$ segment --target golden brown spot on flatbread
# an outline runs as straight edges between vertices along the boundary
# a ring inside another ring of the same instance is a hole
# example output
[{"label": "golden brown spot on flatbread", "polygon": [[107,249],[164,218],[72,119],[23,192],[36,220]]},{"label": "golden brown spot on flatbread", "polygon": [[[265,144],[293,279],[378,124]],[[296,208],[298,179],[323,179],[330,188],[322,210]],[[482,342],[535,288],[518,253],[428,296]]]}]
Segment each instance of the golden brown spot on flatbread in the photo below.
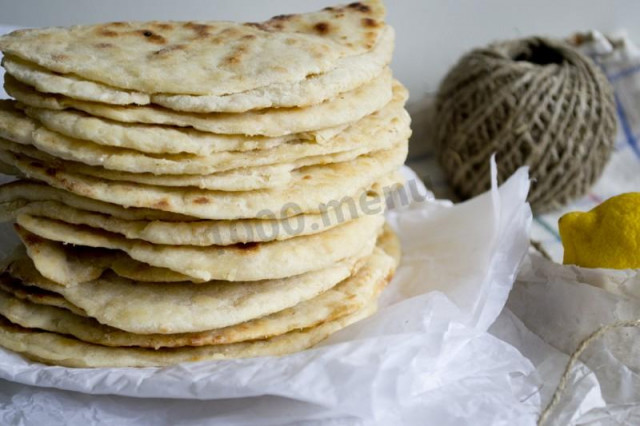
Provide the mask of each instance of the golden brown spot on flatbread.
[{"label": "golden brown spot on flatbread", "polygon": [[166,43],[166,39],[160,35],[154,33],[150,30],[146,29],[141,30],[137,31],[137,33],[141,34],[145,39],[153,43],[158,44],[164,44]]},{"label": "golden brown spot on flatbread", "polygon": [[88,187],[80,185],[77,185],[73,182],[69,182],[66,178],[55,176],[58,182],[67,190],[74,193],[78,192],[78,187],[80,187],[80,194],[90,197],[94,196],[94,192]]},{"label": "golden brown spot on flatbread", "polygon": [[94,46],[99,49],[111,48],[115,46],[114,45],[110,43],[96,43]]},{"label": "golden brown spot on flatbread", "polygon": [[238,57],[231,55],[224,59],[224,62],[228,65],[234,65],[239,63],[240,61],[240,59]]},{"label": "golden brown spot on flatbread", "polygon": [[258,29],[262,31],[270,32],[271,31],[271,27],[268,25],[264,23],[257,23],[253,22],[255,23],[246,23],[243,25],[250,27]]},{"label": "golden brown spot on flatbread", "polygon": [[366,37],[367,41],[364,45],[368,48],[372,48],[375,44],[376,38],[376,33],[372,31],[365,33],[365,39]]},{"label": "golden brown spot on flatbread", "polygon": [[395,274],[395,271],[390,271],[384,279],[382,283],[382,286],[383,288],[390,283],[393,278]]},{"label": "golden brown spot on flatbread", "polygon": [[358,296],[354,294],[349,294],[342,300],[351,301],[356,300]]},{"label": "golden brown spot on flatbread", "polygon": [[241,46],[236,47],[234,51],[231,54],[224,58],[224,62],[229,65],[239,64],[238,63],[242,61],[243,54],[247,52],[247,47],[243,45],[239,45]]},{"label": "golden brown spot on flatbread", "polygon": [[361,21],[364,27],[375,28],[379,26],[379,22],[374,19],[370,18],[363,18]]},{"label": "golden brown spot on flatbread", "polygon": [[218,36],[217,37],[213,37],[211,40],[211,43],[215,45],[219,45],[223,43],[224,41],[224,39],[222,37]]},{"label": "golden brown spot on flatbread", "polygon": [[330,27],[328,23],[324,22],[320,22],[314,25],[314,30],[320,34],[327,34],[329,31]]},{"label": "golden brown spot on flatbread", "polygon": [[168,23],[156,22],[150,25],[155,29],[164,30],[169,30],[173,29],[173,25],[172,25]]},{"label": "golden brown spot on flatbread", "polygon": [[313,50],[311,53],[314,58],[320,59],[324,57],[325,55],[325,53],[319,50]]},{"label": "golden brown spot on flatbread", "polygon": [[195,199],[194,202],[196,204],[200,204],[200,205],[204,204],[208,204],[210,203],[210,199],[207,197],[203,196]]},{"label": "golden brown spot on flatbread", "polygon": [[185,27],[193,31],[194,31],[195,35],[196,35],[195,39],[201,38],[205,38],[209,36],[210,36],[209,30],[213,28],[212,26],[204,24],[199,24],[192,22],[188,22],[182,25]]},{"label": "golden brown spot on flatbread", "polygon": [[183,50],[187,47],[186,46],[182,44],[177,44],[175,45],[171,45],[153,52],[152,56],[164,55],[174,51]]},{"label": "golden brown spot on flatbread", "polygon": [[106,24],[105,23],[105,27],[114,27],[119,28],[127,26],[128,24],[124,22],[114,22]]},{"label": "golden brown spot on flatbread", "polygon": [[228,39],[238,38],[243,35],[245,35],[246,31],[235,27],[230,27],[220,32],[220,35],[222,35],[225,37],[230,38]]},{"label": "golden brown spot on flatbread", "polygon": [[371,11],[371,8],[368,6],[359,2],[355,2],[350,4],[346,7],[350,8],[358,10],[358,11],[366,13]]},{"label": "golden brown spot on flatbread", "polygon": [[[44,242],[44,240],[40,237],[34,234],[28,233],[30,234],[24,234],[23,232],[24,241],[27,246],[33,246],[38,245]],[[14,224],[14,227],[17,232],[19,232],[23,229],[20,225]]]},{"label": "golden brown spot on flatbread", "polygon": [[154,207],[160,209],[164,209],[169,207],[170,205],[167,199],[165,198],[166,199],[162,199],[154,203],[152,207]]},{"label": "golden brown spot on flatbread", "polygon": [[55,54],[50,58],[55,61],[60,62],[68,60],[69,58],[67,55],[63,54]]},{"label": "golden brown spot on flatbread", "polygon": [[104,28],[99,27],[97,30],[97,34],[104,37],[114,37],[118,36],[118,32],[114,31]]}]

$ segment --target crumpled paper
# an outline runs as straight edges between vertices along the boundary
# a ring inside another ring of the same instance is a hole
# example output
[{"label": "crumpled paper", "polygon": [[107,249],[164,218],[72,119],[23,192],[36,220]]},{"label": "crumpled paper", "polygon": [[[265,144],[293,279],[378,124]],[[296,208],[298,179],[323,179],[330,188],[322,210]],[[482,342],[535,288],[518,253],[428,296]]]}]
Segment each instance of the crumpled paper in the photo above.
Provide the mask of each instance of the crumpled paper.
[{"label": "crumpled paper", "polygon": [[[522,325],[543,339],[550,346],[544,355],[542,346],[537,349],[537,357],[523,351],[535,364],[543,377],[548,379],[544,382],[543,403],[547,403],[559,380],[560,374],[569,359],[566,355],[558,357],[558,351],[571,355],[582,341],[602,326],[619,321],[640,319],[640,270],[591,269],[554,263],[533,252],[524,263],[507,305],[511,312],[522,321]],[[569,383],[559,404],[555,409],[550,424],[640,424],[640,330],[636,328],[620,328],[611,331],[592,343],[581,357],[582,361],[569,376]],[[523,342],[509,342],[521,348]]]},{"label": "crumpled paper", "polygon": [[[401,238],[404,256],[398,273],[384,294],[379,313],[338,333],[316,348],[289,356],[188,364],[162,369],[72,369],[35,364],[7,351],[0,351],[0,378],[17,383],[0,382],[0,404],[0,423],[32,424],[86,424],[97,420],[119,424],[194,424],[216,421],[226,424],[405,424],[535,424],[540,405],[534,366],[517,349],[486,332],[502,310],[529,242],[531,214],[526,198],[529,186],[527,171],[522,168],[499,189],[495,188],[495,164],[493,190],[459,206],[426,199],[395,208],[387,217]],[[405,168],[404,173],[423,196],[429,195],[412,171]],[[20,383],[48,388],[40,390]]]}]

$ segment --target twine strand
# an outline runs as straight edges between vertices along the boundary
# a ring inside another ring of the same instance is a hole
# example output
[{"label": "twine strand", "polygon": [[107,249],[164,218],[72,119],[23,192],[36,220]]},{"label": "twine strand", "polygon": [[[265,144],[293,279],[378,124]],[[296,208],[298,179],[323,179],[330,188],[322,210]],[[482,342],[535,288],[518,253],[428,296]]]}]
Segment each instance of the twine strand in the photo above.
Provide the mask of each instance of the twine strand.
[{"label": "twine strand", "polygon": [[542,242],[540,241],[531,239],[530,242],[531,246],[542,256],[546,259],[550,261],[553,261],[551,257],[547,251],[543,246]]},{"label": "twine strand", "polygon": [[548,420],[550,415],[561,399],[568,384],[569,377],[576,363],[582,354],[592,342],[596,340],[607,332],[611,330],[619,328],[634,327],[640,328],[640,319],[633,320],[619,321],[601,327],[594,332],[580,343],[578,347],[572,354],[551,400],[541,414],[538,422],[538,426],[543,426]]}]

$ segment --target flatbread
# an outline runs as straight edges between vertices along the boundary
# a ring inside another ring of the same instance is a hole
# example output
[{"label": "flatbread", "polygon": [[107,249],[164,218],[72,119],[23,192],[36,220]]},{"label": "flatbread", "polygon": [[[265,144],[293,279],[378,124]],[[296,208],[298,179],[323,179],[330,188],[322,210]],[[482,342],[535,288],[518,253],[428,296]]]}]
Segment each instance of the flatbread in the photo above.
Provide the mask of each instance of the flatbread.
[{"label": "flatbread", "polygon": [[[13,130],[20,121],[32,126],[34,120],[44,127],[62,135],[77,139],[90,141],[100,145],[129,149],[150,154],[192,154],[200,156],[210,156],[214,153],[231,151],[240,152],[274,148],[289,142],[299,142],[322,143],[332,139],[343,130],[346,126],[314,132],[270,138],[259,136],[250,137],[245,135],[220,135],[188,128],[119,122],[89,115],[76,110],[52,110],[28,107],[24,110],[33,120],[28,120],[21,111],[15,107],[15,101],[0,101],[0,131],[9,121]],[[11,139],[8,133],[0,133],[4,138]],[[25,143],[30,144],[33,138],[29,137]],[[13,113],[11,117],[6,111]]]},{"label": "flatbread", "polygon": [[0,317],[0,345],[35,361],[69,367],[150,367],[171,366],[179,363],[270,356],[280,356],[304,350],[317,344],[332,334],[375,313],[378,305],[372,304],[356,313],[306,329],[294,331],[268,339],[224,345],[210,345],[206,346],[157,349],[131,348],[116,348],[92,344],[54,333],[19,327]]},{"label": "flatbread", "polygon": [[[203,175],[158,175],[151,173],[138,173],[124,172],[105,169],[100,166],[91,166],[72,161],[61,160],[31,146],[14,143],[6,139],[0,138],[0,151],[7,151],[18,154],[48,165],[49,169],[55,169],[64,170],[76,176],[88,176],[107,180],[131,182],[157,186],[180,187],[188,187],[218,191],[249,191],[282,187],[292,184],[293,179],[299,180],[304,176],[304,172],[297,171],[295,164],[279,164],[237,169]],[[321,161],[332,162],[348,161],[358,156],[358,152],[335,154]],[[12,171],[14,175],[21,175],[20,170],[4,162],[7,171]]]},{"label": "flatbread", "polygon": [[30,62],[6,54],[2,59],[2,65],[7,73],[11,75],[17,80],[33,87],[40,92],[60,94],[78,99],[119,105],[134,104],[141,105],[151,103],[149,94],[119,89],[110,86],[79,78],[71,74],[66,75],[53,72]]},{"label": "flatbread", "polygon": [[16,176],[23,176],[21,172],[18,169],[11,165],[0,161],[0,174]]},{"label": "flatbread", "polygon": [[[3,211],[6,214],[31,202],[46,201],[55,201],[78,209],[102,213],[126,220],[144,220],[153,221],[158,220],[168,222],[191,222],[201,220],[194,217],[151,209],[139,208],[125,208],[115,204],[107,203],[84,197],[75,194],[40,182],[27,180],[18,180],[0,185],[0,204],[5,204]],[[5,221],[14,219],[12,213]]]},{"label": "flatbread", "polygon": [[247,24],[227,22],[121,22],[60,28],[48,28],[16,31],[0,38],[0,50],[7,54],[16,56],[58,73],[71,74],[87,80],[100,82],[110,86],[146,93],[165,93],[207,95],[222,95],[241,92],[276,83],[299,82],[311,75],[324,73],[336,67],[342,58],[364,54],[375,46],[383,30],[384,9],[380,0],[369,0],[347,6],[337,7],[313,13],[279,16],[263,23]]},{"label": "flatbread", "polygon": [[4,56],[2,64],[8,73],[18,80],[44,93],[54,93],[77,99],[103,103],[125,105],[130,104],[145,105],[153,103],[178,111],[199,112],[244,112],[257,109],[307,106],[323,102],[340,94],[352,90],[376,77],[391,61],[393,49],[394,33],[391,27],[384,27],[377,44],[369,51],[363,54],[340,59],[334,68],[324,73],[313,75],[297,82],[277,83],[243,92],[219,96],[213,95],[199,95],[149,94],[124,90],[67,74],[54,73],[33,63],[11,56]]},{"label": "flatbread", "polygon": [[[362,308],[376,298],[390,279],[394,268],[394,261],[378,248],[364,266],[353,275],[332,288],[313,298],[281,311],[236,325],[217,329],[194,333],[168,334],[139,334],[129,333],[100,323],[94,319],[40,302],[35,303],[15,297],[5,291],[0,291],[0,314],[15,324],[27,328],[36,328],[57,333],[70,335],[87,342],[108,346],[132,346],[157,348],[166,347],[197,346],[234,343],[244,341],[268,338],[295,330],[307,328],[348,315]],[[26,287],[30,292],[36,287]]]},{"label": "flatbread", "polygon": [[26,156],[0,150],[0,160],[17,168],[26,176],[42,181],[52,186],[86,197],[121,206],[154,209],[207,219],[222,220],[233,220],[251,218],[272,219],[288,217],[304,213],[320,213],[350,200],[366,199],[366,191],[378,180],[399,168],[407,157],[408,143],[404,141],[392,149],[361,156],[351,161],[311,167],[305,171],[310,178],[280,188],[239,192],[213,191],[188,188],[173,188],[115,181],[108,181],[83,175],[77,175],[42,163]]},{"label": "flatbread", "polygon": [[392,90],[393,81],[390,69],[385,69],[381,75],[357,88],[321,103],[304,107],[288,108],[276,108],[238,113],[194,113],[173,111],[166,108],[152,105],[140,106],[128,106],[112,105],[78,100],[57,95],[40,93],[31,87],[19,82],[8,74],[5,75],[5,90],[12,97],[24,104],[33,107],[60,110],[71,108],[86,112],[91,115],[127,123],[141,123],[190,127],[200,130],[220,134],[239,134],[275,137],[336,127],[354,122],[384,107],[392,98]]},{"label": "flatbread", "polygon": [[[10,296],[14,305],[31,306],[38,307],[43,306],[52,309],[59,309],[66,313],[81,317],[86,316],[85,312],[68,301],[60,295],[54,292],[45,290],[35,287],[29,287],[21,285],[18,281],[5,274],[0,276],[0,298]],[[4,300],[1,300],[1,304]]]},{"label": "flatbread", "polygon": [[168,269],[155,267],[135,260],[122,252],[112,250],[69,245],[41,238],[16,225],[16,231],[25,246],[19,246],[18,254],[27,255],[32,261],[35,268],[42,276],[60,286],[72,286],[97,279],[110,269],[118,276],[137,282],[162,283],[201,283],[207,280],[195,279]]},{"label": "flatbread", "polygon": [[138,220],[131,221],[104,214],[77,209],[55,201],[45,201],[25,203],[0,203],[0,220],[9,221],[20,215],[27,215],[52,219],[75,225],[83,225],[122,235],[128,239],[139,239],[153,244],[174,245],[205,246],[215,245],[220,246],[285,240],[291,238],[314,234],[325,231],[348,221],[373,213],[380,214],[386,209],[384,195],[375,193],[368,197],[365,203],[344,203],[339,208],[315,215],[300,215],[281,220],[269,220],[249,219],[238,221],[205,221],[173,222]]},{"label": "flatbread", "polygon": [[[250,151],[217,152],[203,156],[188,154],[149,154],[134,150],[97,144],[83,139],[70,138],[40,126],[32,119],[7,105],[0,112],[0,134],[20,145],[31,145],[57,158],[129,173],[150,173],[155,175],[170,174],[192,174],[205,175],[238,169],[254,168],[266,165],[287,166],[291,169],[312,165],[345,161],[376,150],[387,149],[399,141],[408,139],[411,133],[409,114],[402,108],[408,96],[406,90],[398,85],[394,92],[394,99],[383,108],[355,123],[325,143],[294,142],[284,143],[273,148]],[[34,156],[19,146],[12,147],[5,141],[1,147]],[[33,129],[30,139],[24,136],[25,129]],[[111,126],[99,131],[111,131]],[[121,135],[126,130],[122,130],[114,135]],[[91,136],[99,132],[92,132]],[[332,155],[341,153],[345,155]]]},{"label": "flatbread", "polygon": [[394,33],[391,27],[386,27],[382,32],[379,40],[374,48],[370,52],[360,55],[342,59],[335,68],[324,73],[309,76],[305,79],[294,83],[275,84],[245,92],[223,96],[205,96],[156,94],[151,97],[152,102],[173,110],[195,112],[245,112],[251,110],[270,108],[285,108],[307,106],[323,102],[359,87],[377,76],[384,67],[388,66],[391,60],[393,51]]},{"label": "flatbread", "polygon": [[0,99],[0,137],[7,139],[20,144],[27,145],[32,144],[33,136],[33,132],[40,126],[33,120],[29,120],[20,109],[18,109],[15,101],[6,99]]},{"label": "flatbread", "polygon": [[325,268],[340,260],[354,256],[363,250],[372,250],[385,219],[380,215],[364,216],[345,223],[320,233],[291,238],[286,240],[263,243],[251,243],[247,245],[195,247],[183,246],[155,245],[141,240],[129,240],[117,234],[79,225],[71,225],[60,221],[20,214],[16,221],[19,226],[36,235],[46,239],[83,246],[121,250],[134,259],[150,265],[169,269],[200,280],[250,281],[283,278]]},{"label": "flatbread", "polygon": [[174,217],[170,214],[139,209],[128,209],[115,205],[98,202],[40,184],[23,181],[14,182],[0,186],[0,221],[13,221],[18,213],[23,213],[55,219],[78,225],[85,225],[120,234],[130,239],[140,239],[156,244],[206,246],[282,240],[293,237],[318,233],[367,214],[378,214],[385,210],[385,196],[397,186],[402,185],[403,179],[399,173],[394,173],[383,178],[370,189],[363,200],[351,200],[318,214],[304,214],[282,219],[247,219],[236,221],[227,220],[217,221],[197,220],[187,217]]},{"label": "flatbread", "polygon": [[[234,169],[202,175],[196,174],[155,174],[151,172],[126,172],[106,169],[100,166],[92,166],[72,161],[62,160],[29,146],[14,143],[0,137],[0,152],[6,151],[31,160],[32,164],[46,164],[50,173],[54,170],[63,171],[79,180],[86,177],[115,182],[137,183],[150,186],[180,188],[194,188],[213,191],[232,192],[285,189],[299,185],[323,176],[325,171],[319,166],[335,163],[350,162],[364,155],[375,155],[376,151],[389,150],[407,140],[403,137],[397,143],[388,145],[384,139],[380,141],[384,145],[382,149],[372,151],[370,146],[339,153],[300,159],[292,163],[287,163]],[[19,169],[3,162],[7,171],[16,176],[24,176]],[[11,153],[0,154],[1,158],[11,161]]]},{"label": "flatbread", "polygon": [[200,332],[235,325],[281,311],[313,298],[332,288],[358,271],[364,264],[373,251],[362,252],[356,257],[337,262],[325,269],[283,279],[248,282],[211,281],[197,284],[181,282],[177,283],[145,283],[128,280],[111,273],[107,273],[92,281],[69,286],[62,286],[45,278],[37,271],[28,257],[18,258],[10,262],[6,270],[10,276],[27,288],[34,287],[57,293],[90,317],[97,319],[100,323],[133,333],[142,334],[168,334]]},{"label": "flatbread", "polygon": [[[292,184],[292,180],[299,180],[305,176],[304,171],[298,171],[295,164],[279,164],[237,169],[203,175],[158,175],[151,173],[138,173],[124,172],[105,169],[100,166],[91,166],[76,162],[63,160],[52,156],[31,146],[14,143],[6,139],[0,138],[0,151],[7,151],[22,155],[48,165],[50,169],[64,170],[76,176],[88,176],[107,180],[131,182],[157,186],[180,187],[188,187],[218,191],[249,191],[282,187]],[[318,161],[334,162],[348,161],[358,156],[360,151],[330,155]],[[4,168],[13,175],[22,175],[19,170],[9,164],[5,163]],[[309,161],[316,161],[313,157]]]}]

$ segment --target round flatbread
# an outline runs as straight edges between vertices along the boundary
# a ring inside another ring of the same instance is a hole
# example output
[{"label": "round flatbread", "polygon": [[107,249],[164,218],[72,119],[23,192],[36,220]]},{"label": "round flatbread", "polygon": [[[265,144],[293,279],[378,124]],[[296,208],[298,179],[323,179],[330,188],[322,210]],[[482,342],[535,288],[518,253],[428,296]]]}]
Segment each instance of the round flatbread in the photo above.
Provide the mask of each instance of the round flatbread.
[{"label": "round flatbread", "polygon": [[153,103],[178,111],[199,112],[231,112],[238,113],[257,109],[307,106],[320,103],[354,89],[376,77],[391,61],[393,49],[394,33],[391,27],[385,27],[382,32],[378,41],[371,50],[359,55],[346,57],[338,60],[335,68],[323,73],[313,75],[299,81],[274,84],[242,92],[223,95],[206,95],[148,94],[120,89],[97,82],[80,78],[74,75],[54,73],[33,63],[9,55],[4,57],[2,64],[8,73],[18,80],[35,88],[40,92],[60,94],[72,98],[100,103],[124,105],[132,104],[143,105]]},{"label": "round flatbread", "polygon": [[35,329],[27,329],[15,325],[0,316],[0,345],[35,361],[70,367],[152,367],[169,366],[186,362],[208,361],[269,356],[280,356],[304,350],[317,344],[332,334],[375,313],[378,305],[372,304],[355,313],[306,329],[294,331],[268,339],[224,345],[215,345],[159,349],[110,347],[88,343],[67,336]]},{"label": "round flatbread", "polygon": [[5,75],[5,91],[12,97],[25,105],[33,107],[60,110],[71,108],[85,112],[91,115],[126,123],[141,123],[190,127],[203,131],[221,134],[239,134],[275,137],[336,127],[354,122],[384,107],[392,98],[393,81],[390,70],[386,69],[376,78],[349,92],[341,94],[337,97],[315,105],[293,108],[276,108],[238,113],[192,113],[175,111],[154,105],[132,106],[113,105],[84,101],[52,94],[44,94],[16,80],[8,74]]},{"label": "round flatbread", "polygon": [[304,214],[282,219],[206,220],[198,220],[186,217],[180,219],[170,215],[162,216],[162,212],[142,211],[94,201],[39,184],[19,181],[0,186],[0,221],[12,221],[21,213],[53,219],[76,225],[83,225],[123,235],[129,239],[140,239],[154,244],[204,246],[275,241],[322,232],[346,222],[368,214],[379,214],[385,211],[386,199],[404,180],[397,172],[384,177],[369,190],[363,200],[350,200],[318,214]]},{"label": "round flatbread", "polygon": [[377,44],[385,28],[383,21],[385,12],[381,0],[366,0],[346,6],[336,7],[312,13],[279,16],[261,23],[205,22],[201,21],[181,22],[117,22],[105,24],[75,26],[66,28],[57,27],[15,31],[0,38],[0,50],[9,55],[15,56],[57,73],[74,75],[84,80],[99,82],[112,87],[150,94],[224,95],[243,92],[273,84],[300,82],[313,75],[325,73],[339,66],[342,59],[369,53]]},{"label": "round flatbread", "polygon": [[103,202],[124,206],[159,210],[207,219],[222,220],[232,220],[252,218],[274,219],[309,213],[320,213],[351,199],[357,202],[366,199],[366,191],[383,177],[395,171],[403,164],[408,152],[407,140],[403,140],[392,149],[360,156],[351,161],[309,167],[300,181],[278,188],[240,192],[214,191],[189,188],[174,188],[100,179],[59,169],[24,155],[0,150],[0,160],[17,168],[26,176],[42,181],[54,187]]},{"label": "round flatbread", "polygon": [[[156,153],[141,152],[134,149],[116,147],[66,136],[39,125],[35,120],[26,116],[12,104],[0,103],[0,136],[6,137],[1,148],[38,158],[47,153],[51,155],[41,160],[51,163],[57,158],[75,162],[134,174],[171,175],[171,179],[188,179],[178,174],[199,175],[219,174],[225,171],[238,175],[244,169],[245,173],[267,165],[285,167],[291,170],[306,166],[345,161],[370,152],[389,148],[395,143],[410,136],[410,117],[403,107],[407,97],[406,89],[398,87],[393,100],[383,108],[355,123],[323,144],[301,141],[291,141],[269,148],[246,151],[215,152],[207,155]],[[175,130],[164,135],[156,129],[148,134],[157,136],[154,142],[160,147],[168,145],[162,137],[171,137]],[[88,137],[92,137],[111,132],[116,124],[91,132],[74,132]],[[121,129],[112,134],[117,138],[128,131]],[[28,145],[32,145],[43,153],[38,156]],[[144,133],[134,130],[135,138]],[[173,144],[179,144],[181,139],[177,137]]]},{"label": "round flatbread", "polygon": [[336,262],[356,255],[363,250],[372,250],[385,218],[380,215],[361,217],[317,234],[301,236],[280,241],[228,246],[208,246],[204,247],[157,245],[139,240],[130,240],[119,235],[101,230],[25,214],[17,216],[17,224],[22,228],[42,238],[70,244],[123,251],[132,258],[150,265],[168,269],[201,280],[249,281],[284,278],[328,267]]},{"label": "round flatbread", "polygon": [[[355,274],[328,290],[313,298],[281,311],[232,326],[193,333],[169,334],[135,334],[102,324],[84,313],[80,315],[59,307],[60,301],[43,300],[29,301],[12,295],[11,291],[0,291],[0,314],[15,324],[27,328],[35,328],[73,336],[83,341],[108,346],[133,346],[154,348],[226,344],[267,338],[289,332],[293,330],[307,328],[348,315],[362,308],[375,299],[391,278],[396,263],[381,250],[377,249],[362,267]],[[29,293],[41,291],[34,287],[25,287]],[[3,280],[9,280],[8,276],[0,279],[0,287]],[[61,296],[57,297],[62,301],[67,301]]]},{"label": "round flatbread", "polygon": [[[328,268],[284,279],[252,282],[241,282],[211,281],[203,283],[141,283],[119,277],[112,273],[105,274],[95,280],[68,286],[62,286],[45,278],[34,269],[33,264],[27,257],[17,258],[10,262],[6,270],[11,277],[17,281],[13,287],[30,294],[29,286],[56,293],[76,307],[75,311],[96,319],[101,323],[127,332],[139,334],[168,334],[201,332],[236,325],[284,310],[311,299],[327,291],[354,274],[363,266],[372,251],[353,258],[335,263]],[[2,288],[14,293],[9,284]]]}]

